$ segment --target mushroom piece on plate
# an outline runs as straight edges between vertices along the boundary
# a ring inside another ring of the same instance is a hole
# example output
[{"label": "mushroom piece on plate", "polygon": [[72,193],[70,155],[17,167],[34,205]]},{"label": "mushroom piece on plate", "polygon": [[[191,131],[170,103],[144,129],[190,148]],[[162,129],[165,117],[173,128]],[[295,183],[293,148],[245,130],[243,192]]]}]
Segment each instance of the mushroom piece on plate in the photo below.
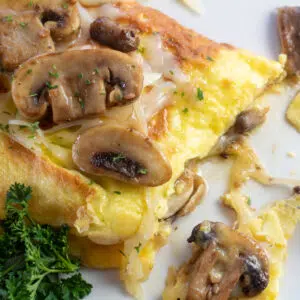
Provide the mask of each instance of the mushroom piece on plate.
[{"label": "mushroom piece on plate", "polygon": [[200,249],[200,254],[193,266],[192,272],[190,275],[190,279],[187,297],[188,300],[200,300],[204,299],[225,300],[231,296],[238,297],[252,297],[258,295],[267,287],[269,279],[269,265],[266,253],[255,241],[247,236],[240,233],[221,223],[215,222],[205,221],[194,228],[188,242],[194,242]]},{"label": "mushroom piece on plate", "polygon": [[287,63],[286,67],[289,75],[300,75],[300,7],[283,7],[278,10],[278,26],[280,38],[281,40],[282,52],[287,55]]},{"label": "mushroom piece on plate", "polygon": [[157,186],[166,182],[171,178],[172,172],[168,161],[164,155],[148,137],[137,131],[117,125],[104,125],[89,129],[79,136],[73,147],[73,159],[76,165],[83,171],[89,174],[111,177],[126,182],[140,185],[151,186]]},{"label": "mushroom piece on plate", "polygon": [[[34,58],[26,62],[17,70],[12,88],[12,96],[17,108],[23,117],[28,120],[40,120],[45,116],[48,106],[51,106],[53,114],[53,122],[59,123],[102,114],[108,109],[112,107],[126,105],[136,100],[140,95],[143,85],[143,75],[141,67],[128,55],[108,49],[85,49],[45,55]],[[29,75],[27,70],[31,70]]]}]

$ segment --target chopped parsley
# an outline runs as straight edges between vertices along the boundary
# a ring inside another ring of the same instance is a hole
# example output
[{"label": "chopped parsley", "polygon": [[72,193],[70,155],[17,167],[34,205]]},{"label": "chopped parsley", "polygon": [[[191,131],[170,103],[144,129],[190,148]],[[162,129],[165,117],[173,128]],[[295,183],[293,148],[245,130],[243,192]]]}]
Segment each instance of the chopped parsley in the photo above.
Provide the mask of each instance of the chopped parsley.
[{"label": "chopped parsley", "polygon": [[31,7],[33,6],[33,0],[30,0],[28,6]]},{"label": "chopped parsley", "polygon": [[138,171],[138,174],[146,175],[148,172],[148,170],[144,168],[140,168]]},{"label": "chopped parsley", "polygon": [[50,90],[58,88],[58,85],[52,85],[48,80],[46,83],[47,88]]},{"label": "chopped parsley", "polygon": [[181,111],[186,114],[189,112],[188,108],[185,108]]},{"label": "chopped parsley", "polygon": [[31,135],[26,138],[30,139],[35,139],[35,135]]},{"label": "chopped parsley", "polygon": [[119,191],[114,191],[114,194],[121,195],[121,192]]},{"label": "chopped parsley", "polygon": [[252,201],[251,200],[250,195],[247,199],[247,203],[250,207]]},{"label": "chopped parsley", "polygon": [[214,59],[212,57],[208,56],[205,58],[209,61],[214,61]]},{"label": "chopped parsley", "polygon": [[28,24],[29,23],[21,22],[18,24],[23,28],[25,28]]},{"label": "chopped parsley", "polygon": [[35,97],[39,95],[37,93],[33,93],[28,96],[33,97]]},{"label": "chopped parsley", "polygon": [[99,74],[100,72],[99,68],[95,68],[94,70],[95,74]]},{"label": "chopped parsley", "polygon": [[63,3],[62,6],[62,8],[67,9],[68,9],[69,5],[67,3]]},{"label": "chopped parsley", "polygon": [[83,73],[80,73],[77,75],[79,79],[82,79],[83,77]]},{"label": "chopped parsley", "polygon": [[141,247],[142,245],[140,241],[139,244],[135,247],[133,248],[138,252],[136,253],[140,253]]},{"label": "chopped parsley", "polygon": [[12,22],[13,21],[13,17],[10,15],[6,16],[2,19],[6,22]]},{"label": "chopped parsley", "polygon": [[83,109],[85,108],[85,101],[81,98],[79,96],[78,101],[82,110]]},{"label": "chopped parsley", "polygon": [[86,85],[91,85],[93,83],[88,79],[86,79],[85,82]]},{"label": "chopped parsley", "polygon": [[[92,286],[84,280],[78,272],[79,268],[79,261],[69,257],[69,251],[68,240],[69,228],[65,225],[55,229],[48,225],[41,225],[36,223],[29,215],[29,202],[32,197],[32,188],[19,183],[14,183],[9,189],[6,196],[6,202],[5,207],[6,219],[0,224],[2,234],[0,236],[0,299],[24,299],[28,300],[43,299],[67,299],[78,300],[83,298],[88,295],[91,291]],[[71,277],[66,278],[62,278],[61,274],[71,274]]]},{"label": "chopped parsley", "polygon": [[52,67],[54,70],[57,70],[57,68],[55,64],[53,64]]},{"label": "chopped parsley", "polygon": [[32,69],[28,69],[26,73],[29,74],[31,74],[32,73]]},{"label": "chopped parsley", "polygon": [[197,88],[197,98],[200,102],[201,101],[204,99],[204,95],[202,90],[199,88]]},{"label": "chopped parsley", "polygon": [[169,73],[172,75],[174,75],[174,71],[173,70],[169,70]]},{"label": "chopped parsley", "polygon": [[90,180],[88,184],[89,185],[91,185],[95,183],[93,180]]},{"label": "chopped parsley", "polygon": [[48,73],[51,77],[58,78],[59,78],[59,74],[56,70],[56,72],[49,71]]},{"label": "chopped parsley", "polygon": [[114,156],[112,160],[114,162],[117,162],[126,158],[125,157],[124,155],[120,153],[121,154],[116,154],[115,158]]},{"label": "chopped parsley", "polygon": [[32,122],[29,126],[28,124],[28,128],[33,132],[37,132],[35,131],[39,129],[39,122],[38,121],[33,123]]},{"label": "chopped parsley", "polygon": [[181,92],[181,97],[183,98],[185,96],[185,92]]}]

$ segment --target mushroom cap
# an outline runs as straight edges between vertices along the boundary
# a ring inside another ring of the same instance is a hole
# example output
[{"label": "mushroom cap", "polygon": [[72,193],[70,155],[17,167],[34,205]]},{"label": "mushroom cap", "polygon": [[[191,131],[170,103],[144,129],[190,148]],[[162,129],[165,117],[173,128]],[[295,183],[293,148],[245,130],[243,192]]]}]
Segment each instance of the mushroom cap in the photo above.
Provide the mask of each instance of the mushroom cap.
[{"label": "mushroom cap", "polygon": [[130,183],[148,186],[158,186],[168,181],[171,177],[172,173],[170,165],[163,153],[158,149],[152,141],[141,133],[132,129],[123,127],[119,125],[109,124],[108,125],[98,126],[87,130],[78,137],[73,147],[73,159],[76,165],[83,171],[90,174],[101,176],[106,176]]},{"label": "mushroom cap", "polygon": [[86,117],[87,116],[102,114],[108,107],[125,105],[132,102],[138,98],[142,90],[143,84],[143,74],[142,69],[129,55],[109,49],[85,49],[83,50],[76,50],[66,51],[62,53],[55,53],[47,54],[35,57],[27,61],[16,71],[12,89],[12,95],[16,106],[23,117],[29,120],[38,120],[44,117],[49,104],[51,105],[55,122],[62,122]]},{"label": "mushroom cap", "polygon": [[[236,293],[243,296],[252,297],[262,292],[267,287],[269,279],[269,264],[267,255],[265,251],[259,244],[249,237],[234,230],[222,223],[216,222],[205,221],[195,226],[187,242],[193,242],[203,250],[195,266],[202,264],[206,269],[205,273],[203,266],[200,273],[195,269],[192,277],[194,278],[190,284],[190,295],[192,295],[194,290],[210,290],[206,287],[209,283],[208,279],[203,279],[211,275],[213,268],[219,269],[222,275],[218,283],[217,299],[227,299],[230,294],[234,290],[236,297]],[[212,259],[214,256],[214,261],[210,266],[206,263]],[[234,280],[230,282],[230,276],[234,273]],[[240,289],[233,290],[238,284]],[[222,295],[227,295],[227,297],[222,298]],[[193,299],[191,296],[189,299]]]}]

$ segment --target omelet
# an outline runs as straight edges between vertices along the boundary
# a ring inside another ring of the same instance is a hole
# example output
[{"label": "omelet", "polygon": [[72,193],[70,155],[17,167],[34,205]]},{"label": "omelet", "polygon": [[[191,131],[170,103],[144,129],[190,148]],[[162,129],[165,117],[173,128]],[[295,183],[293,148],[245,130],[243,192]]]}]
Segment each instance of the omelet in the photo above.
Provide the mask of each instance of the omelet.
[{"label": "omelet", "polygon": [[299,131],[300,131],[300,117],[299,119],[300,113],[300,93],[298,93],[294,98],[290,104],[287,110],[286,115],[287,120]]},{"label": "omelet", "polygon": [[[134,286],[136,282],[144,280],[152,269],[155,252],[165,243],[170,230],[169,225],[157,220],[163,219],[168,209],[168,199],[179,192],[175,188],[177,180],[185,170],[185,163],[195,158],[204,158],[219,139],[234,122],[237,115],[248,108],[255,99],[274,84],[281,81],[285,76],[284,66],[278,62],[272,61],[226,44],[220,44],[182,26],[172,19],[156,10],[134,2],[119,3],[90,8],[77,5],[81,18],[81,34],[73,44],[67,44],[67,49],[79,51],[82,47],[96,49],[100,46],[90,40],[89,31],[90,24],[96,17],[106,16],[137,31],[141,42],[138,49],[130,53],[131,57],[143,65],[144,77],[144,88],[137,105],[128,106],[129,117],[117,108],[103,117],[78,123],[71,127],[58,125],[50,129],[34,128],[33,123],[23,122],[9,93],[0,95],[3,99],[1,108],[0,165],[0,217],[5,219],[4,210],[5,194],[11,184],[17,181],[33,187],[33,195],[30,210],[32,217],[38,221],[56,226],[67,224],[71,227],[71,251],[80,256],[83,264],[98,268],[121,267],[129,291],[135,295],[139,293]],[[108,120],[113,118],[117,122],[141,131],[149,138],[164,155],[169,162],[172,170],[172,177],[164,184],[154,187],[148,187],[133,184],[104,176],[99,177],[80,170],[74,163],[72,156],[72,147],[84,124],[97,124]],[[132,110],[140,119],[138,125],[132,116]]]},{"label": "omelet", "polygon": [[[268,282],[259,293],[255,293],[255,295],[247,295],[254,299],[276,299],[279,292],[279,279],[282,274],[283,265],[287,256],[287,249],[288,241],[294,233],[296,226],[300,220],[300,212],[299,208],[300,200],[300,196],[296,193],[288,199],[275,201],[257,211],[252,207],[248,197],[242,193],[242,189],[245,183],[251,179],[265,185],[269,185],[275,183],[280,183],[280,180],[270,177],[265,171],[258,158],[252,148],[248,145],[247,141],[242,139],[237,142],[230,145],[226,150],[226,154],[232,157],[233,161],[230,176],[228,192],[222,196],[222,202],[227,206],[232,208],[236,214],[237,220],[233,226],[235,230],[255,243],[257,248],[262,248],[268,259]],[[170,267],[163,296],[164,300],[187,299],[190,281],[192,280],[191,273],[195,260],[199,254],[195,249],[192,259],[177,269]],[[237,296],[233,295],[233,299],[248,299],[245,294]],[[233,283],[229,283],[228,286],[222,287],[226,290]],[[234,244],[238,240],[233,238],[232,243]],[[230,241],[231,236],[225,235]],[[231,245],[232,249],[235,245]],[[222,270],[225,272],[229,270]]]}]

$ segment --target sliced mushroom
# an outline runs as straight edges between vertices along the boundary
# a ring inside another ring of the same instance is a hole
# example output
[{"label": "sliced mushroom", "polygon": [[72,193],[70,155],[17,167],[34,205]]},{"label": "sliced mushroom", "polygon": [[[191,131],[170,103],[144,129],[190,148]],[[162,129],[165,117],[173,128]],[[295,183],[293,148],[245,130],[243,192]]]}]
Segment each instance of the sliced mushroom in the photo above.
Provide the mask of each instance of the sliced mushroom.
[{"label": "sliced mushroom", "polygon": [[239,297],[243,296],[250,297],[256,296],[260,293],[267,287],[269,279],[269,265],[267,256],[264,250],[251,238],[236,231],[221,223],[215,222],[204,221],[193,229],[191,236],[187,242],[193,242],[202,249],[191,273],[187,299],[192,300],[212,299],[217,300],[226,300],[231,296]]},{"label": "sliced mushroom", "polygon": [[77,37],[80,29],[80,17],[78,9],[76,5],[77,0],[70,0],[64,1],[58,0],[53,3],[49,6],[45,5],[42,9],[41,19],[44,26],[50,30],[53,38],[57,43],[63,40],[72,40]]},{"label": "sliced mushroom", "polygon": [[269,109],[260,110],[252,108],[241,113],[237,116],[236,121],[233,127],[235,133],[239,134],[243,134],[248,132],[254,129],[263,123],[266,119],[266,114],[268,110]]},{"label": "sliced mushroom", "polygon": [[180,216],[184,216],[192,212],[196,208],[206,191],[206,184],[202,177],[196,174],[192,168],[187,167],[182,174],[175,183],[175,193],[168,200],[168,210],[162,219],[167,219],[173,217],[175,218]]},{"label": "sliced mushroom", "polygon": [[130,57],[126,54],[108,49],[88,49],[84,50],[76,50],[59,53],[43,55],[32,59],[23,64],[16,72],[12,88],[12,96],[17,108],[23,117],[29,120],[39,120],[43,118],[47,112],[47,108],[50,104],[53,112],[53,121],[56,123],[68,121],[90,116],[102,114],[111,107],[126,105],[136,100],[139,96],[141,92],[143,83],[143,75],[141,67]]},{"label": "sliced mushroom", "polygon": [[270,108],[266,108],[260,109],[253,108],[243,112],[238,115],[236,120],[234,124],[224,135],[220,137],[217,144],[210,150],[209,156],[220,155],[224,157],[227,157],[226,149],[233,144],[241,141],[244,139],[244,135],[256,128],[263,123],[266,119],[266,115]]},{"label": "sliced mushroom", "polygon": [[157,147],[153,144],[149,138],[138,132],[132,129],[126,128],[114,124],[100,126],[89,129],[80,135],[73,147],[73,159],[76,165],[83,171],[93,175],[106,176],[130,183],[148,186],[157,186],[167,182],[170,178],[172,173],[171,168],[167,160]]},{"label": "sliced mushroom", "polygon": [[55,51],[55,46],[53,40],[57,42],[64,41],[70,41],[77,37],[80,27],[80,17],[75,0],[58,0],[50,1],[48,0],[34,1],[29,5],[29,1],[20,0],[16,1],[5,0],[1,3],[0,18],[0,62],[5,70],[12,71],[28,59],[37,55]]},{"label": "sliced mushroom", "polygon": [[287,62],[286,67],[289,75],[300,75],[300,14],[300,7],[283,7],[278,10],[278,25],[279,33],[281,41],[282,52],[287,55]]},{"label": "sliced mushroom", "polygon": [[0,94],[4,94],[9,92],[11,89],[11,83],[10,79],[8,75],[4,73],[0,73]]},{"label": "sliced mushroom", "polygon": [[139,39],[137,35],[136,31],[122,26],[116,22],[106,17],[100,17],[93,22],[90,27],[90,32],[91,38],[101,44],[123,52],[128,52],[133,51],[138,49],[139,43]]},{"label": "sliced mushroom", "polygon": [[50,31],[43,26],[38,16],[35,12],[25,13],[18,15],[4,15],[2,11],[0,15],[0,61],[4,69],[8,71],[12,71],[29,58],[40,54],[54,51],[55,49],[53,41],[50,35]]}]

